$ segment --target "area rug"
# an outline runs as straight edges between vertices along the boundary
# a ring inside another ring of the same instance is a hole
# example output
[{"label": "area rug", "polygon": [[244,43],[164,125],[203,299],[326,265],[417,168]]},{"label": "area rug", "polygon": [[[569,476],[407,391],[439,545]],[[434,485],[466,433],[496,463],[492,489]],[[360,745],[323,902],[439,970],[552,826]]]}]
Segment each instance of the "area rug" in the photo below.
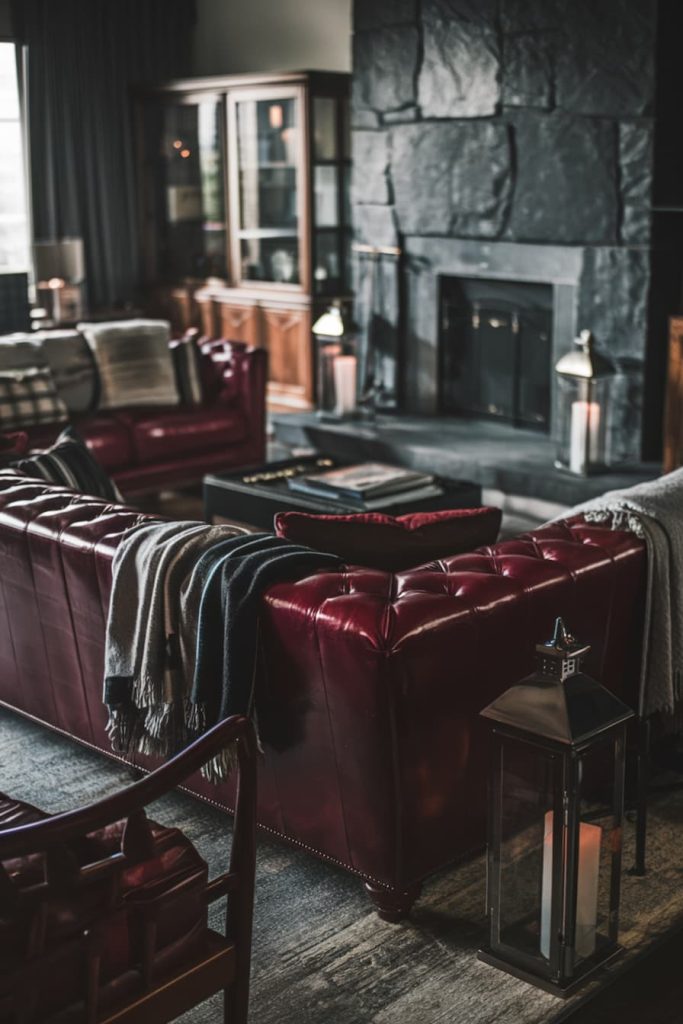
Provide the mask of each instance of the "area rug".
[{"label": "area rug", "polygon": [[[627,951],[606,975],[566,1003],[477,961],[475,952],[485,938],[484,901],[484,867],[482,857],[436,877],[427,884],[409,922],[394,926],[380,921],[364,895],[360,881],[297,850],[263,836],[259,837],[250,1022],[263,1024],[494,1024],[557,1024],[669,932],[683,924],[683,790],[673,790],[652,800],[648,854],[649,872],[645,878],[623,877],[621,940]],[[76,807],[131,783],[130,773],[122,766],[6,711],[0,711],[0,789],[55,812]],[[153,806],[156,819],[182,827],[215,871],[224,868],[231,824],[226,817],[184,794],[173,794]],[[185,1024],[213,1024],[223,1019],[220,1000],[210,1000],[179,1019]],[[625,865],[633,862],[633,826],[626,828]],[[215,926],[220,927],[220,911],[217,907]]]}]

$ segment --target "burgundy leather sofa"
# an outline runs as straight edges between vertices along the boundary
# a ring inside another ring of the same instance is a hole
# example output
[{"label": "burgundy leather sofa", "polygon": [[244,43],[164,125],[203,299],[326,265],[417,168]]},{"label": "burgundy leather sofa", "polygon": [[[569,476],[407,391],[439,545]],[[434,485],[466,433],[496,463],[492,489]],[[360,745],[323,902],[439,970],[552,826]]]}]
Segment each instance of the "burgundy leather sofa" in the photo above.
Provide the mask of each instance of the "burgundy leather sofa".
[{"label": "burgundy leather sofa", "polygon": [[[614,532],[576,519],[546,526],[519,538],[395,574],[351,566],[271,588],[265,596],[262,615],[263,655],[258,687],[260,704],[286,724],[291,743],[282,751],[267,747],[259,768],[258,821],[263,828],[361,877],[383,915],[394,920],[409,910],[424,877],[483,845],[488,767],[487,731],[477,712],[532,668],[534,644],[550,634],[555,617],[560,614],[577,636],[593,644],[586,669],[630,703],[634,703],[643,608],[645,559],[643,543],[630,533]],[[137,520],[137,512],[4,472],[0,476],[0,702],[109,754],[101,696],[105,624],[111,580],[111,559],[123,531]],[[191,790],[223,809],[235,806],[232,782],[217,787],[195,777]],[[140,755],[135,762],[148,769],[154,764]]]},{"label": "burgundy leather sofa", "polygon": [[[262,462],[265,454],[265,399],[267,358],[265,350],[250,348],[243,344],[217,340],[201,344],[201,371],[205,401],[202,405],[119,409],[93,413],[75,420],[74,425],[101,464],[127,497],[159,489],[177,487],[200,482],[205,473]],[[55,440],[63,425],[47,425],[28,429],[31,448],[46,448]]]}]

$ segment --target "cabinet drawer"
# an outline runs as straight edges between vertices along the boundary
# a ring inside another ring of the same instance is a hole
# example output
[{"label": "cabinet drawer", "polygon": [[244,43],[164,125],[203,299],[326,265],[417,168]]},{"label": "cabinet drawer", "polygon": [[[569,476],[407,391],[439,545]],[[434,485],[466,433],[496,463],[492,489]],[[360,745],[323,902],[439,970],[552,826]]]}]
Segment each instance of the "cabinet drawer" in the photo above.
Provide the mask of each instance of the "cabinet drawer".
[{"label": "cabinet drawer", "polygon": [[221,302],[218,306],[219,331],[220,336],[230,341],[239,341],[254,347],[260,347],[262,343],[260,324],[260,311],[257,305],[248,305],[228,304]]}]

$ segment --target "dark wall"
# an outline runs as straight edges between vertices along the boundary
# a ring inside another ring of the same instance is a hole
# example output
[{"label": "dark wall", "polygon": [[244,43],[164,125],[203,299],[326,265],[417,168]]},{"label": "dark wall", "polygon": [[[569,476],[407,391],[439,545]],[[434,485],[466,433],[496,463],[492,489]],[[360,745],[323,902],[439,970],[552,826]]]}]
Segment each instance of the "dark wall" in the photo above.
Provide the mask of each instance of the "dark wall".
[{"label": "dark wall", "polygon": [[[637,364],[645,358],[649,283],[657,4],[653,0],[381,0],[355,0],[353,59],[354,222],[358,242],[395,245],[412,235],[583,247],[584,271],[577,299],[581,326],[590,327],[615,358]],[[386,318],[395,318],[390,288],[384,288]],[[634,422],[634,448],[638,447],[641,424]],[[357,285],[363,294],[362,265]]]}]

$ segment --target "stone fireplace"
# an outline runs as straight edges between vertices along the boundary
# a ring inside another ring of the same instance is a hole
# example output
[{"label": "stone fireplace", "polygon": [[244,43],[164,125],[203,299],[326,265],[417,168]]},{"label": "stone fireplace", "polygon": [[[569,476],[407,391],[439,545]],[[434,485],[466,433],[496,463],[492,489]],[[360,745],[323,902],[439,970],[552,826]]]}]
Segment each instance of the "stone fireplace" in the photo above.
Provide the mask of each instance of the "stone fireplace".
[{"label": "stone fireplace", "polygon": [[440,282],[438,352],[439,410],[446,414],[481,416],[548,433],[550,426],[550,396],[552,332],[552,288],[548,285],[491,279],[442,276]]},{"label": "stone fireplace", "polygon": [[[617,460],[636,463],[641,457],[646,417],[661,415],[655,379],[651,414],[644,410],[644,376],[651,349],[664,344],[652,334],[677,304],[676,288],[653,288],[652,194],[653,190],[657,31],[656,0],[580,0],[569,6],[556,0],[356,0],[353,87],[353,217],[356,242],[367,246],[400,248],[401,258],[356,259],[357,319],[380,325],[385,392],[395,393],[398,409],[416,414],[458,413],[444,350],[443,295],[455,279],[471,290],[495,283],[539,288],[549,299],[548,419],[538,427],[556,433],[554,365],[581,328],[590,328],[615,364],[613,441]],[[506,352],[492,343],[485,356],[489,361]],[[661,305],[653,314],[652,295]],[[366,288],[370,272],[376,285]]]}]

